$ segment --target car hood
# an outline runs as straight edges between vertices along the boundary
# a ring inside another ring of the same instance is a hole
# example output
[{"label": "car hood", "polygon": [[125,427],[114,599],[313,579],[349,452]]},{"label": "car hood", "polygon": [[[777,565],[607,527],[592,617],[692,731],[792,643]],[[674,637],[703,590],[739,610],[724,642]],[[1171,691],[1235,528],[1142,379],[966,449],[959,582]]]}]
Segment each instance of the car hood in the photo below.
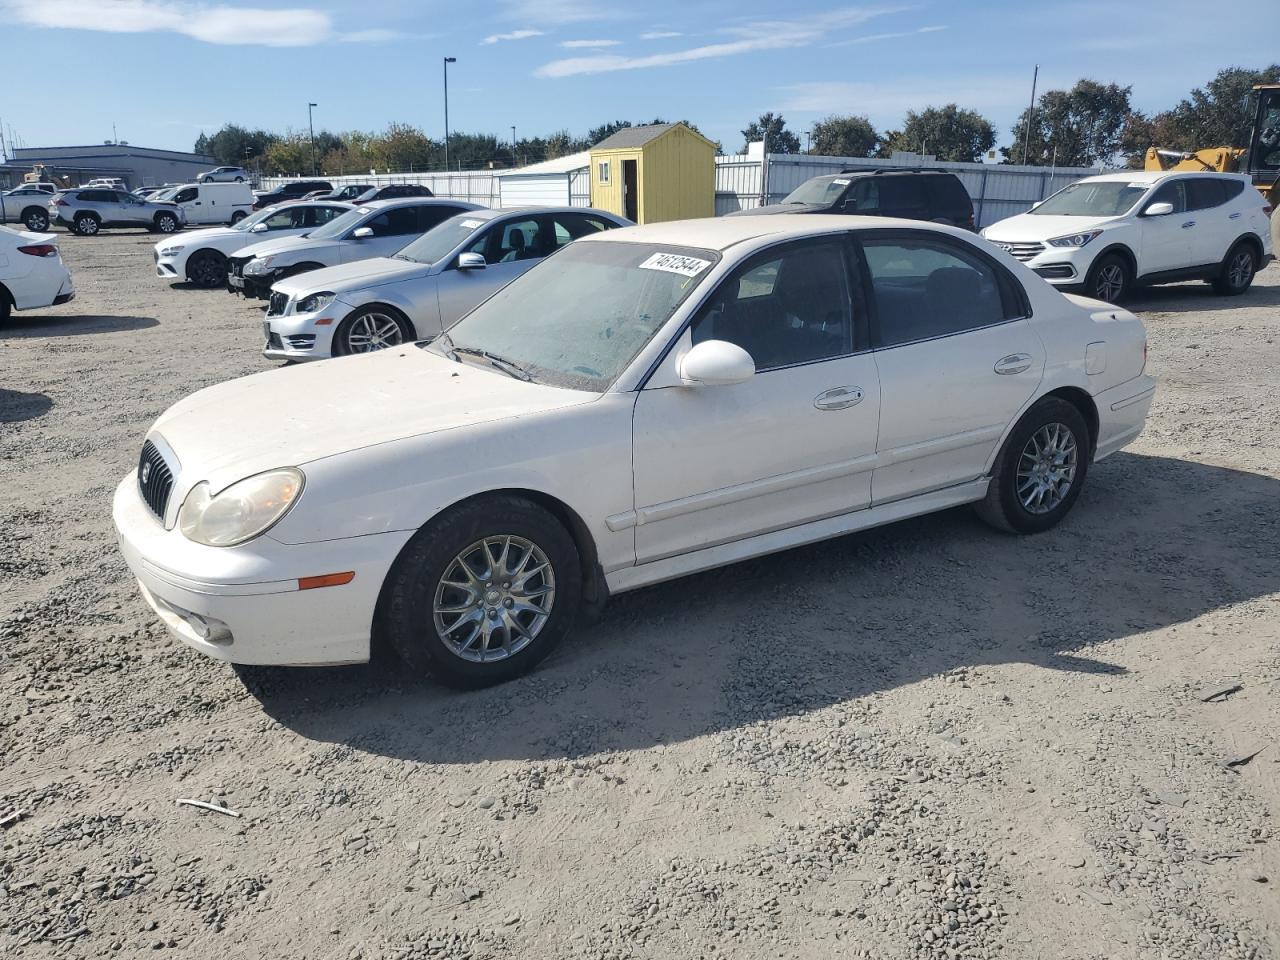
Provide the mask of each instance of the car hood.
[{"label": "car hood", "polygon": [[984,236],[991,241],[1041,241],[1070,235],[1112,223],[1120,218],[1113,216],[1102,217],[1022,214],[1001,221],[985,229]]},{"label": "car hood", "polygon": [[319,250],[337,242],[335,241],[315,241],[305,236],[297,236],[276,238],[256,243],[242,250],[237,256],[242,257],[262,257],[306,250]]},{"label": "car hood", "polygon": [[207,480],[215,492],[248,476],[283,466],[304,466],[310,462],[374,445],[592,402],[600,395],[524,382],[488,368],[458,363],[413,346],[274,370],[218,384],[193,394],[168,409],[151,428],[165,439],[179,460],[182,488]]},{"label": "car hood", "polygon": [[245,232],[226,227],[215,227],[186,232],[177,237],[171,236],[157,243],[155,248],[170,247],[176,245],[187,246],[199,243],[231,237],[245,237]]},{"label": "car hood", "polygon": [[277,282],[272,289],[295,297],[315,291],[324,290],[339,294],[353,290],[400,280],[425,273],[431,269],[430,265],[389,258],[371,258],[316,270]]},{"label": "car hood", "polygon": [[832,212],[830,205],[820,204],[778,203],[754,208],[744,209],[726,215],[731,216],[803,214],[809,213]]}]

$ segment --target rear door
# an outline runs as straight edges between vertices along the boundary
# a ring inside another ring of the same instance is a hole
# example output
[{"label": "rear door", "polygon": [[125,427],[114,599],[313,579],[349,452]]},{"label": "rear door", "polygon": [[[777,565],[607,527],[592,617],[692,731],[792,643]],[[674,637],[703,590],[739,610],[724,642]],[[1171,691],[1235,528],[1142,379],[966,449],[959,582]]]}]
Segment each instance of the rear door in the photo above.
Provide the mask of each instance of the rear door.
[{"label": "rear door", "polygon": [[857,213],[908,219],[927,220],[931,218],[928,196],[922,179],[914,175],[867,176],[866,201],[859,204]]},{"label": "rear door", "polygon": [[1029,307],[1019,282],[972,243],[930,231],[863,231],[859,236],[871,304],[871,336],[882,396],[876,470],[872,482],[872,502],[885,503],[946,488],[981,478],[1007,425],[1032,396],[1042,378],[1045,349],[1028,322]]},{"label": "rear door", "polygon": [[1203,176],[1190,178],[1187,182],[1187,198],[1189,212],[1196,218],[1196,227],[1191,231],[1192,247],[1192,265],[1209,265],[1219,263],[1224,259],[1230,246],[1239,234],[1239,212],[1234,220],[1230,217],[1232,212],[1227,203],[1226,183],[1222,177]]},{"label": "rear door", "polygon": [[[1187,267],[1193,263],[1193,232],[1197,227],[1197,217],[1188,210],[1186,179],[1175,179],[1163,183],[1146,202],[1139,218],[1140,236],[1139,274],[1143,275]],[[1161,216],[1149,216],[1144,212],[1156,203],[1170,203],[1174,213]]]}]

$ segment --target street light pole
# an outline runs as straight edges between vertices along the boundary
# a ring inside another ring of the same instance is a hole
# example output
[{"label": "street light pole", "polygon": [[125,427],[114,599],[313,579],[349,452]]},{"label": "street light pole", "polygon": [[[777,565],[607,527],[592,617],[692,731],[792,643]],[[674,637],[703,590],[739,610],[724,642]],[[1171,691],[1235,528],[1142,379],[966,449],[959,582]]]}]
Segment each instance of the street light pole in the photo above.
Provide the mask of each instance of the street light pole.
[{"label": "street light pole", "polygon": [[313,177],[318,174],[317,165],[316,150],[312,110],[319,104],[308,102],[309,127],[311,148],[312,170]]},{"label": "street light pole", "polygon": [[449,170],[449,130],[448,107],[448,64],[457,62],[455,57],[443,57],[444,86],[444,115],[445,137],[444,143],[445,149],[445,167],[447,173]]},{"label": "street light pole", "polygon": [[516,129],[515,125],[511,125],[512,141],[512,152],[513,168],[519,165],[516,153]]}]

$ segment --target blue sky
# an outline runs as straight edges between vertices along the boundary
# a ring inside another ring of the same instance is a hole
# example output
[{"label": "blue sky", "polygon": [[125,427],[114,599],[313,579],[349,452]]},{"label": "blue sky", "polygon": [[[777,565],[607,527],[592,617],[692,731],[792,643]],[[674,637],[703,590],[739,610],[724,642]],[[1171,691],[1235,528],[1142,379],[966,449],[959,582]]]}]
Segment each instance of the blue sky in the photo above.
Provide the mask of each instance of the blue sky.
[{"label": "blue sky", "polygon": [[731,151],[742,148],[741,127],[765,110],[781,111],[797,133],[829,113],[866,113],[880,130],[896,126],[907,109],[953,101],[986,114],[1007,143],[1011,124],[1028,99],[1033,64],[1040,63],[1040,90],[1071,85],[1080,76],[1132,85],[1135,105],[1149,111],[1165,108],[1228,64],[1261,66],[1276,58],[1273,3],[1243,0],[1208,11],[1203,2],[966,2],[954,0],[849,5],[819,0],[712,0],[695,4],[670,0],[489,0],[483,3],[434,0],[315,0],[0,0],[0,29],[10,96],[0,99],[0,120],[28,146],[97,142],[117,135],[135,144],[188,150],[198,133],[232,122],[278,130],[306,128],[308,100],[316,102],[317,128],[379,130],[391,121],[416,124],[437,138],[443,131],[441,57],[458,57],[450,69],[450,124],[461,131],[532,134],[568,127],[575,135],[611,119],[687,118]]}]

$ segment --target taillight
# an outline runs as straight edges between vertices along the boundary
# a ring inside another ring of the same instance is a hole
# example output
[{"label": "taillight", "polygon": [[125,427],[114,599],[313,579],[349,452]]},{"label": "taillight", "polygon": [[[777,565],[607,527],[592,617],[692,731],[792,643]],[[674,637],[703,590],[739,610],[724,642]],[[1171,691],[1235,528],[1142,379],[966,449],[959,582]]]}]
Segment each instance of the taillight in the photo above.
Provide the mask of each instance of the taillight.
[{"label": "taillight", "polygon": [[55,201],[57,206],[66,207],[71,205],[63,199],[59,199]]},{"label": "taillight", "polygon": [[1268,203],[1264,205],[1263,211],[1266,216],[1271,217],[1273,210],[1273,206]]},{"label": "taillight", "polygon": [[19,252],[28,255],[39,257],[56,257],[58,254],[58,249],[56,245],[52,244],[36,244],[34,245],[21,246],[17,248]]}]

